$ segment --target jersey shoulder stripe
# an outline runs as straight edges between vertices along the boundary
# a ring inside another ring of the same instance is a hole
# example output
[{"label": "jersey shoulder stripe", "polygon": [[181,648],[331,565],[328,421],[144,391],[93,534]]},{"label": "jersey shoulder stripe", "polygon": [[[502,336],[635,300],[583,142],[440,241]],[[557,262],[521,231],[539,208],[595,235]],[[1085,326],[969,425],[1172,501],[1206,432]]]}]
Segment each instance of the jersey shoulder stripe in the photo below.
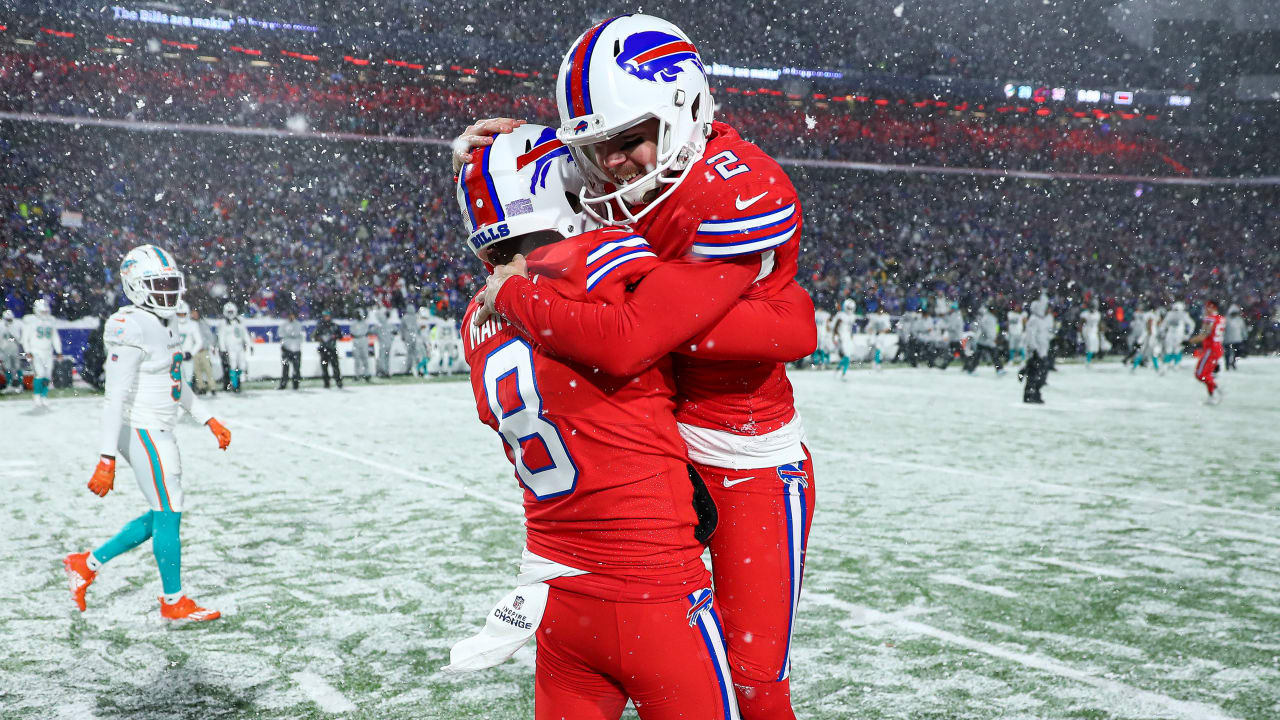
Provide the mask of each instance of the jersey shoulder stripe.
[{"label": "jersey shoulder stripe", "polygon": [[703,221],[695,234],[692,253],[699,256],[724,258],[760,252],[782,246],[790,240],[798,229],[800,217],[796,204],[792,203],[778,210],[745,218]]}]

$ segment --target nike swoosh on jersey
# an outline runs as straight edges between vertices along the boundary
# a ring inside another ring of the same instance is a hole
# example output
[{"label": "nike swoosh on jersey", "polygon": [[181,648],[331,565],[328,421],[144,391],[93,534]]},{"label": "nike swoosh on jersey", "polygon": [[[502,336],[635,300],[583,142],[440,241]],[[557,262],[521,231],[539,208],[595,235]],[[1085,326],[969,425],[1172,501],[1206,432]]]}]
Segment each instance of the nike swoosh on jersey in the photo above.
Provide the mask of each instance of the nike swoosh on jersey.
[{"label": "nike swoosh on jersey", "polygon": [[723,480],[723,486],[726,488],[730,488],[736,485],[746,481],[754,479],[753,475],[752,477],[740,478],[732,481],[727,478]]},{"label": "nike swoosh on jersey", "polygon": [[767,195],[769,191],[767,191],[757,196],[744,201],[738,195],[735,199],[735,205],[738,210],[745,210]]}]

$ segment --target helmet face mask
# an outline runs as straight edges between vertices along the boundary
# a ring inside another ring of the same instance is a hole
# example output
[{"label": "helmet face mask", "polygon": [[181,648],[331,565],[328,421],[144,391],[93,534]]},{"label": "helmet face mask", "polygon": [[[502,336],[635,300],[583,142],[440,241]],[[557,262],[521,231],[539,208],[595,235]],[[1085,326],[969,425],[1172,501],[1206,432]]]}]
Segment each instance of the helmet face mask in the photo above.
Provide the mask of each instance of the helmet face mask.
[{"label": "helmet face mask", "polygon": [[[574,44],[562,62],[556,93],[561,123],[557,136],[571,149],[587,184],[580,196],[588,214],[605,224],[623,224],[638,221],[680,184],[702,156],[711,130],[713,104],[704,66],[690,39],[675,25],[652,16],[626,15],[609,19],[588,30]],[[655,127],[646,133],[647,141],[654,143],[656,158],[651,167],[646,163],[639,174],[620,184],[612,172],[598,164],[596,147],[652,119]]]},{"label": "helmet face mask", "polygon": [[120,274],[126,296],[134,305],[145,309],[162,318],[172,317],[176,312],[185,290],[184,276],[170,256],[164,250],[152,245],[142,245],[127,253],[120,267]]},{"label": "helmet face mask", "polygon": [[234,320],[238,314],[238,309],[234,302],[226,302],[223,307],[223,315],[226,320]]}]

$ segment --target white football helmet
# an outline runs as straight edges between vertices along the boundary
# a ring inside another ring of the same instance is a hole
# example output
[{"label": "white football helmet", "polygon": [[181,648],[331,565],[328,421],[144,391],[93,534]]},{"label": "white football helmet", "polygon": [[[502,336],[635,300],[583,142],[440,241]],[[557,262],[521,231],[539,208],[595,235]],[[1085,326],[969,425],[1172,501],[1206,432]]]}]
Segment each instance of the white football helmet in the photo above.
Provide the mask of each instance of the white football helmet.
[{"label": "white football helmet", "polygon": [[1172,310],[1180,312],[1185,311],[1185,303],[1179,301],[1172,304]]},{"label": "white football helmet", "polygon": [[850,314],[856,314],[856,301],[852,298],[847,298],[842,302],[841,311]]},{"label": "white football helmet", "polygon": [[472,155],[476,162],[466,164],[459,172],[456,192],[463,219],[468,233],[467,244],[476,255],[487,262],[487,249],[496,242],[537,232],[555,231],[565,238],[584,232],[584,215],[573,208],[570,199],[579,195],[583,185],[581,177],[572,167],[572,158],[552,128],[528,123],[509,133],[495,135],[492,145],[479,148]]},{"label": "white football helmet", "polygon": [[50,307],[48,301],[43,298],[37,298],[33,304],[33,310],[34,314],[40,317],[48,317],[51,313]]},{"label": "white football helmet", "polygon": [[420,319],[429,319],[432,315],[430,308],[427,306],[419,307],[417,314]]},{"label": "white football helmet", "polygon": [[236,318],[238,314],[238,308],[234,302],[226,302],[223,307],[223,315],[225,319],[232,320]]},{"label": "white football helmet", "polygon": [[[628,224],[644,216],[685,178],[703,154],[712,129],[713,101],[701,57],[686,34],[670,22],[652,16],[637,14],[610,18],[588,30],[576,40],[560,66],[556,92],[561,125],[557,136],[570,148],[588,185],[581,195],[587,213],[605,224]],[[610,173],[598,164],[591,147],[652,118],[658,119],[657,164],[619,187]],[[637,213],[632,210],[647,194],[663,185],[671,186]]]},{"label": "white football helmet", "polygon": [[129,251],[120,265],[120,275],[126,296],[134,305],[148,310],[162,318],[172,317],[185,289],[185,277],[170,254],[153,245],[142,245]]},{"label": "white football helmet", "polygon": [[190,312],[189,304],[184,300],[179,300],[179,301],[175,309],[175,315],[180,318],[184,319],[188,317]]},{"label": "white football helmet", "polygon": [[12,321],[16,318],[12,310],[5,309],[2,316],[3,320],[8,321]]}]

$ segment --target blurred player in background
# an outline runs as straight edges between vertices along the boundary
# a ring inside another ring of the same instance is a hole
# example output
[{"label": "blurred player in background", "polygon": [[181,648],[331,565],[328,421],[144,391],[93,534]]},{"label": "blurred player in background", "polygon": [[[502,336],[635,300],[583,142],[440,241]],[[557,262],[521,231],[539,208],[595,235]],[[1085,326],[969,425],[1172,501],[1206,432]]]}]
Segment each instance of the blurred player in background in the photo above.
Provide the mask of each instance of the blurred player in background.
[{"label": "blurred player in background", "polygon": [[137,483],[151,509],[124,526],[118,534],[95,550],[69,554],[64,560],[73,601],[82,613],[86,608],[85,594],[101,567],[119,555],[150,539],[162,581],[161,616],[168,620],[205,621],[219,618],[219,612],[202,608],[182,592],[180,525],[183,509],[182,464],[173,431],[181,408],[212,431],[221,449],[226,449],[232,436],[188,390],[181,373],[183,354],[173,318],[184,291],[184,278],[171,256],[156,246],[144,245],[129,251],[121,265],[120,275],[127,298],[134,304],[112,314],[105,327],[104,342],[108,357],[105,367],[106,393],[98,464],[87,487],[101,498],[113,489],[117,454],[122,455],[133,469]]},{"label": "blurred player in background", "polygon": [[1024,338],[1028,356],[1027,364],[1023,372],[1025,376],[1024,403],[1044,404],[1041,393],[1049,371],[1049,348],[1053,332],[1053,319],[1049,312],[1049,299],[1043,293],[1039,298],[1031,303],[1031,313],[1024,331]]},{"label": "blurred player in background", "polygon": [[283,391],[289,383],[290,377],[290,370],[292,367],[292,386],[294,390],[298,390],[301,377],[300,369],[302,350],[302,345],[306,337],[306,333],[295,312],[291,311],[287,314],[287,320],[280,324],[278,331],[281,342],[281,377],[277,388]]},{"label": "blurred player in background", "polygon": [[[490,617],[517,618],[524,631],[508,640],[486,631],[452,649],[450,669],[477,669],[501,662],[537,632],[535,717],[616,720],[630,697],[642,719],[738,718],[721,628],[712,601],[710,577],[701,559],[700,521],[715,522],[694,512],[695,490],[675,420],[670,359],[664,359],[631,377],[616,377],[555,358],[498,317],[474,321],[497,292],[494,284],[470,304],[465,317],[465,351],[480,419],[499,433],[523,490],[527,537],[518,588],[501,601]],[[485,263],[508,263],[525,252],[539,291],[594,303],[623,304],[629,291],[660,263],[649,245],[628,229],[608,227],[582,235],[583,219],[569,204],[565,183],[576,182],[564,152],[537,166],[519,163],[544,128],[529,124],[499,138],[459,174],[458,195],[472,248]],[[518,216],[504,217],[494,211],[517,202],[526,209]]]},{"label": "blurred player in background", "polygon": [[1196,379],[1205,384],[1209,396],[1205,404],[1216,405],[1222,403],[1223,389],[1217,385],[1215,375],[1224,353],[1223,343],[1226,326],[1225,318],[1220,314],[1217,300],[1209,299],[1205,303],[1200,332],[1187,341],[1191,344],[1201,344],[1201,354],[1196,369]]},{"label": "blurred player in background", "polygon": [[869,336],[873,351],[873,360],[875,371],[883,370],[882,363],[884,355],[892,345],[892,322],[888,313],[884,311],[883,307],[879,307],[874,311],[868,314],[865,331]]},{"label": "blurred player in background", "polygon": [[840,310],[834,315],[833,330],[837,350],[840,358],[836,371],[842,379],[846,379],[854,351],[854,336],[857,332],[856,303],[852,298],[847,298],[842,301]]},{"label": "blurred player in background", "polygon": [[54,361],[61,356],[62,350],[61,340],[47,300],[40,298],[33,303],[34,312],[23,319],[24,323],[22,342],[23,349],[31,363],[34,377],[33,382],[33,400],[37,407],[45,409],[49,407],[47,399]]},{"label": "blurred player in background", "polygon": [[6,382],[4,390],[5,394],[14,394],[20,392],[22,381],[22,375],[20,361],[20,344],[22,333],[22,324],[17,320],[11,310],[5,309],[0,317],[0,363],[3,367]]},{"label": "blurred player in background", "polygon": [[203,339],[197,323],[190,318],[191,309],[185,300],[180,300],[175,311],[175,319],[172,324],[179,340],[179,352],[183,354],[182,375],[185,382],[194,389],[194,371],[195,356],[204,348]]},{"label": "blurred player in background", "polygon": [[405,346],[406,357],[403,374],[411,376],[415,374],[421,358],[419,336],[420,330],[418,313],[412,304],[406,304],[400,325],[401,336]]},{"label": "blurred player in background", "polygon": [[223,320],[218,334],[219,343],[224,359],[224,375],[226,382],[224,389],[237,393],[241,391],[242,384],[247,378],[247,359],[250,352],[250,341],[249,334],[238,314],[238,309],[234,302],[226,302],[223,308]]},{"label": "blurred player in background", "polygon": [[1249,330],[1241,314],[1241,307],[1235,303],[1229,307],[1226,319],[1224,335],[1224,347],[1225,351],[1224,362],[1226,370],[1237,370],[1236,364]]},{"label": "blurred player in background", "polygon": [[972,354],[967,358],[965,369],[972,374],[977,368],[985,357],[989,357],[997,374],[1001,376],[1004,372],[1003,360],[997,349],[997,345],[999,334],[999,326],[998,319],[985,302],[980,306],[975,326],[975,333],[972,341],[974,346]]},{"label": "blurred player in background", "polygon": [[1130,372],[1136,372],[1137,368],[1150,362],[1153,370],[1159,371],[1159,356],[1163,347],[1159,332],[1161,317],[1159,309],[1154,307],[1135,315],[1135,321],[1140,325],[1140,329],[1137,340],[1137,351],[1134,356]]},{"label": "blurred player in background", "polygon": [[350,330],[352,338],[353,377],[363,379],[367,382],[371,382],[369,364],[369,338],[371,327],[376,317],[374,308],[370,308],[368,312],[361,317],[361,311],[357,309],[356,316],[351,323]]},{"label": "blurred player in background", "polygon": [[1191,335],[1194,328],[1194,323],[1185,308],[1185,304],[1181,302],[1174,302],[1171,308],[1161,320],[1160,329],[1163,349],[1162,356],[1164,364],[1163,371],[1179,366],[1182,360],[1184,344]]},{"label": "blurred player in background", "polygon": [[343,384],[336,344],[341,335],[339,328],[333,321],[331,312],[327,309],[322,312],[322,316],[314,329],[313,336],[318,345],[318,351],[323,381],[325,389],[330,388],[330,375],[332,374],[338,389],[342,389]]},{"label": "blurred player in background", "polygon": [[1023,333],[1029,315],[1015,303],[1008,312],[1006,316],[1007,321],[1008,351],[1008,362],[1013,364],[1015,355],[1018,355],[1021,361],[1026,361],[1026,350]]},{"label": "blurred player in background", "polygon": [[1097,299],[1093,297],[1090,301],[1089,308],[1081,313],[1081,337],[1085,349],[1086,369],[1091,369],[1094,358],[1100,351],[1102,342],[1101,321],[1102,317]]}]

